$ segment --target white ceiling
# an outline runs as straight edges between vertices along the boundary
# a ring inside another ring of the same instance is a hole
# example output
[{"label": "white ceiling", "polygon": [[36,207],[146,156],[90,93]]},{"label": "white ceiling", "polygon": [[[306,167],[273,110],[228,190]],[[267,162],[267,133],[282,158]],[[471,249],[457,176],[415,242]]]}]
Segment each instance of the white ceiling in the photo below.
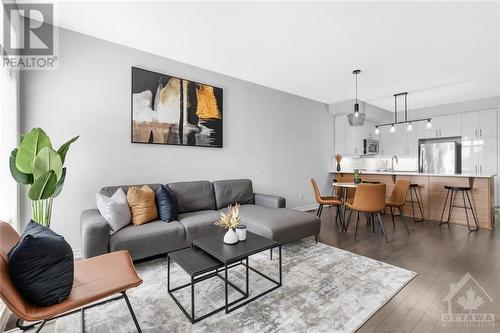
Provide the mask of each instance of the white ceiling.
[{"label": "white ceiling", "polygon": [[500,95],[500,2],[231,2],[138,2],[60,2],[55,4],[55,24],[73,30],[207,69],[326,103],[332,103],[352,98],[354,94],[353,69],[359,68],[363,71],[359,77],[359,98],[381,107],[392,108],[391,94],[402,91],[409,91],[418,107]]}]

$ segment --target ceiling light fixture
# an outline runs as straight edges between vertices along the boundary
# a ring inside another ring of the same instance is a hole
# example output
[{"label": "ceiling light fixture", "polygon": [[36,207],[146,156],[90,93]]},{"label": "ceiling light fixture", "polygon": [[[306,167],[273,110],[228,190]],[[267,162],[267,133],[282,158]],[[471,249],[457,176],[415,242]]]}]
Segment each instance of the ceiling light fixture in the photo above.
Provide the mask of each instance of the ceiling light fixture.
[{"label": "ceiling light fixture", "polygon": [[432,125],[431,120],[430,118],[427,122],[426,127],[428,129],[432,129]]},{"label": "ceiling light fixture", "polygon": [[[394,98],[394,122],[375,125],[375,133],[378,134],[377,131],[379,132],[381,127],[387,126],[391,126],[390,132],[395,133],[396,131],[395,126],[401,124],[406,124],[407,126],[406,131],[412,131],[413,127],[412,123],[427,121],[426,128],[428,129],[432,128],[431,119],[433,118],[428,118],[409,120],[408,117],[408,92],[403,92],[401,93],[393,94]],[[404,121],[398,121],[397,117],[398,113],[397,104],[398,98],[404,97]]]},{"label": "ceiling light fixture", "polygon": [[353,71],[353,73],[355,76],[355,89],[356,94],[355,103],[353,109],[353,113],[349,114],[348,117],[349,125],[355,127],[363,126],[365,118],[366,118],[366,114],[359,111],[359,105],[357,96],[358,88],[357,78],[358,80],[358,74],[362,71],[358,69]]},{"label": "ceiling light fixture", "polygon": [[380,134],[380,130],[378,126],[375,126],[375,131],[374,131],[376,135],[379,135]]}]

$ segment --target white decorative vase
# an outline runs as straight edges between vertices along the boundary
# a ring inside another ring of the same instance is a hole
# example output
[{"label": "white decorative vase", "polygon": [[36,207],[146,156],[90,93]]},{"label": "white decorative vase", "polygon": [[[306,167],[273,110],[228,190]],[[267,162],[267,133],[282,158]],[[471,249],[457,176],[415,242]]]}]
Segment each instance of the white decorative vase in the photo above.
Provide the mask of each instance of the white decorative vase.
[{"label": "white decorative vase", "polygon": [[234,244],[238,242],[238,237],[235,231],[231,228],[229,228],[227,232],[225,234],[223,239],[224,243],[229,244]]}]

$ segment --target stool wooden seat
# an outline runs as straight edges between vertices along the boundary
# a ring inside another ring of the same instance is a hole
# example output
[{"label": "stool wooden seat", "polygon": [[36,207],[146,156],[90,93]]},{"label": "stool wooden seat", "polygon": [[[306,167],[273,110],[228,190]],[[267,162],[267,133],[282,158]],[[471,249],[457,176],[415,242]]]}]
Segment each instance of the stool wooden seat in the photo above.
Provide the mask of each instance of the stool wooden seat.
[{"label": "stool wooden seat", "polygon": [[[470,232],[477,231],[479,230],[478,222],[477,217],[475,213],[469,193],[472,188],[468,186],[457,186],[445,185],[444,187],[447,191],[447,193],[439,225],[448,224],[454,207],[457,208],[464,208],[468,228]],[[456,205],[454,204],[456,197],[459,192],[462,193],[463,206]],[[471,227],[469,219],[468,211],[469,209],[472,213],[473,220],[476,227]],[[444,214],[447,207],[448,202],[448,213],[447,220],[443,221]],[[448,201],[448,197],[450,197],[449,204]],[[467,202],[465,201],[467,197]]]}]

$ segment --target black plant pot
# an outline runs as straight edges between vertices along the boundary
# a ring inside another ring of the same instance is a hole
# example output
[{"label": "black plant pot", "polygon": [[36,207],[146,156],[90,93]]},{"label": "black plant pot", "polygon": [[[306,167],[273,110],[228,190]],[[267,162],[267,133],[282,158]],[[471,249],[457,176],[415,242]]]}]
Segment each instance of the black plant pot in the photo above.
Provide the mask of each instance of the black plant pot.
[{"label": "black plant pot", "polygon": [[355,178],[354,181],[355,184],[360,184],[362,181],[362,179],[360,178]]},{"label": "black plant pot", "polygon": [[337,165],[336,169],[338,172],[342,170],[341,169],[340,163],[337,163]]}]

